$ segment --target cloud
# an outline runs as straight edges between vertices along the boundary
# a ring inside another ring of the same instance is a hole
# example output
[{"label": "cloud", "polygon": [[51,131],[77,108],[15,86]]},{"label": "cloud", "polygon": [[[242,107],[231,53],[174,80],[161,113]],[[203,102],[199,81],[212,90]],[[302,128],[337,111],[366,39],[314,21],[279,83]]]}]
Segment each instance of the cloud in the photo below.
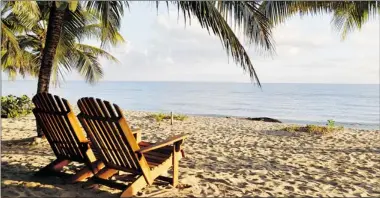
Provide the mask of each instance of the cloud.
[{"label": "cloud", "polygon": [[[240,66],[235,64],[232,58],[228,58],[219,38],[201,27],[194,17],[191,21],[191,25],[185,25],[182,14],[178,16],[175,8],[170,7],[168,12],[165,5],[156,12],[155,8],[150,8],[140,3],[135,3],[131,11],[123,18],[121,31],[127,42],[109,51],[120,60],[120,64],[112,63],[106,60],[101,60],[105,73],[104,80],[163,81],[219,81],[250,82],[249,75],[245,73]],[[244,45],[262,82],[299,82],[310,83],[314,82],[329,83],[379,83],[379,24],[377,18],[365,24],[360,31],[351,32],[345,41],[341,41],[339,34],[331,28],[330,15],[319,16],[294,17],[272,30],[276,48],[276,55],[271,57],[259,55],[254,46]],[[81,79],[74,75],[69,75],[68,79]]]},{"label": "cloud", "polygon": [[[321,17],[294,17],[284,24],[279,26],[272,31],[276,42],[276,55],[272,57],[259,56],[254,47],[245,45],[257,72],[262,82],[294,82],[369,83],[378,83],[378,73],[379,48],[378,44],[379,26],[376,22],[369,22],[359,31],[351,33],[346,41],[341,41],[338,33],[333,31],[329,22],[329,16]],[[192,20],[191,26],[185,25],[182,17],[177,18],[177,13],[165,12],[146,20],[151,20],[151,22],[142,22],[138,25],[144,25],[143,29],[148,29],[151,33],[146,35],[143,39],[139,37],[129,38],[131,46],[129,53],[124,53],[122,57],[122,67],[117,68],[129,71],[122,75],[117,71],[106,72],[106,79],[125,80],[173,80],[250,82],[249,76],[227,56],[218,37],[201,28],[196,20]],[[138,31],[138,29],[132,27],[131,30]]]}]

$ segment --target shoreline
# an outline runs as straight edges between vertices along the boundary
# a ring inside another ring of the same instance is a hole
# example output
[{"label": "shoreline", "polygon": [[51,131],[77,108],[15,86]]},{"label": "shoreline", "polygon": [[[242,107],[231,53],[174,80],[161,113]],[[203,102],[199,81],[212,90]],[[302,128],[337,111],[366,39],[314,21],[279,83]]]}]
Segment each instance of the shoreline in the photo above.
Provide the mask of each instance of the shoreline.
[{"label": "shoreline", "polygon": [[[380,130],[380,124],[372,123],[359,123],[345,122],[341,122],[335,121],[336,126],[342,126],[345,128],[361,130]],[[326,126],[327,120],[325,121],[300,120],[286,119],[279,118],[273,117],[265,117],[268,118],[273,119],[281,121],[282,124],[291,125],[305,125],[310,124],[315,125]],[[174,112],[173,110],[173,114],[177,114],[182,115],[198,117],[224,118],[229,118],[242,119],[244,120],[248,118],[260,118],[258,117],[235,116],[233,115],[211,114],[194,114],[188,113]],[[170,114],[170,111],[165,111],[133,110],[123,110],[126,112],[140,112],[144,113],[157,114],[161,113]],[[266,121],[262,121],[260,122],[264,122]],[[259,116],[262,117],[264,116]]]}]

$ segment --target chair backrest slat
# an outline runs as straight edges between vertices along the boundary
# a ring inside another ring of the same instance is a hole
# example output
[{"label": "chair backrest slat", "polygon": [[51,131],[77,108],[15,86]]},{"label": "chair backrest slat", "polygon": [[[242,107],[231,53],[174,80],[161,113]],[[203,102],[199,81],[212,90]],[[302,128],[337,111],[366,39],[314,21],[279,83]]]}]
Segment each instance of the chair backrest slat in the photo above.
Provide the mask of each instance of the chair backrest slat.
[{"label": "chair backrest slat", "polygon": [[[104,107],[102,102],[100,101],[96,101],[92,98],[90,98],[90,104],[93,108],[95,111],[96,115],[100,115],[101,117],[105,117],[109,114]],[[114,156],[119,165],[120,166],[124,166],[130,165],[127,157],[124,152],[113,152],[111,153],[115,155]],[[117,134],[112,133],[109,137],[109,142],[111,147],[115,150],[123,150],[123,144],[120,145],[119,141],[116,140],[122,138],[117,136]],[[102,131],[103,135],[107,137],[107,131],[114,131],[114,129],[113,124],[108,122],[105,120],[99,120],[99,124],[101,128],[101,133]]]},{"label": "chair backrest slat", "polygon": [[[98,131],[97,123],[91,119],[83,120],[79,118],[79,119],[82,123],[82,124],[86,125],[85,131],[92,131],[92,133],[87,133],[90,137],[91,141],[95,146],[96,147],[101,148],[99,150],[105,160],[110,162],[115,163],[115,161],[114,156],[105,148],[109,148],[109,144],[107,138],[102,133]],[[82,105],[77,104],[81,110],[85,110],[88,114],[89,115],[93,116],[94,115],[93,110],[88,106],[87,101],[82,103]],[[94,137],[97,141],[93,141]]]},{"label": "chair backrest slat", "polygon": [[82,112],[77,116],[84,126],[86,124],[85,130],[98,151],[101,154],[105,164],[109,164],[110,166],[130,169],[135,170],[141,170],[139,160],[134,152],[139,148],[135,139],[127,138],[126,133],[120,126],[120,121],[127,122],[120,111],[119,113],[117,109],[118,107],[100,99],[88,98],[81,98],[78,102],[78,106]]},{"label": "chair backrest slat", "polygon": [[80,147],[80,143],[87,139],[82,131],[81,131],[79,123],[74,114],[70,106],[67,101],[57,96],[52,95],[47,93],[39,93],[34,96],[32,100],[36,107],[33,111],[38,123],[41,127],[45,135],[53,150],[57,157],[79,161],[86,161],[85,157],[86,155]]}]

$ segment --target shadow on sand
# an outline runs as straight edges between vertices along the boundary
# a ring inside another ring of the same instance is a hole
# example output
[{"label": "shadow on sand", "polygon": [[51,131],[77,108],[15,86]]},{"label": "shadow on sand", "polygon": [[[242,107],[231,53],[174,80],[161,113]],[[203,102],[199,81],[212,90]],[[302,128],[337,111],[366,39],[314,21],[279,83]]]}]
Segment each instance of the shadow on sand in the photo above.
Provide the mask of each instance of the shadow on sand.
[{"label": "shadow on sand", "polygon": [[[80,197],[119,197],[120,193],[113,194],[106,191],[94,189],[86,189],[83,187],[91,183],[92,181],[80,182],[73,184],[69,184],[64,182],[64,178],[55,176],[36,176],[34,175],[36,172],[30,169],[37,169],[40,167],[29,168],[20,164],[8,164],[6,165],[2,165],[1,185],[2,189],[2,195],[12,197],[22,197],[29,196],[33,197],[44,196],[48,195],[54,197],[61,196],[65,197],[76,196],[76,192],[80,192]],[[43,194],[39,194],[43,191]],[[69,194],[72,192],[74,194]]]}]

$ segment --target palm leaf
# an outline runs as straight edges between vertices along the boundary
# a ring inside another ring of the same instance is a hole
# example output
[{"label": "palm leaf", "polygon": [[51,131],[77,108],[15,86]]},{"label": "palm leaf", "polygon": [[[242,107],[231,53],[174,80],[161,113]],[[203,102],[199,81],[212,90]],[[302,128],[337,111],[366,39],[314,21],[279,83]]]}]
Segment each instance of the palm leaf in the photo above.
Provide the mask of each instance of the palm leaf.
[{"label": "palm leaf", "polygon": [[124,12],[124,6],[129,7],[129,5],[127,1],[87,1],[85,4],[87,10],[91,10],[96,12],[98,15],[103,28],[101,30],[101,45],[102,47],[106,47],[107,36],[109,38],[109,34],[114,35],[120,28],[121,22],[121,18]]},{"label": "palm leaf", "polygon": [[337,31],[341,33],[342,39],[345,39],[348,33],[356,29],[361,29],[362,25],[367,22],[370,17],[378,15],[380,12],[378,2],[364,1],[293,1],[264,1],[260,6],[260,8],[271,21],[274,24],[278,24],[283,22],[287,19],[297,14],[304,15],[310,15],[330,13],[333,14],[333,19],[332,17],[331,23]]},{"label": "palm leaf", "polygon": [[[202,28],[206,28],[210,33],[210,30],[219,37],[225,49],[226,49],[227,55],[231,55],[236,63],[240,64],[244,71],[248,72],[253,82],[256,82],[260,87],[261,85],[256,72],[249,57],[249,56],[244,48],[227,22],[223,17],[223,16],[216,7],[214,2],[178,2],[179,8],[183,10],[184,18],[190,18],[191,15],[194,15],[198,20]],[[271,46],[270,38],[266,37],[267,38],[263,39],[269,42],[264,42],[267,47]],[[249,32],[252,37],[255,37],[254,33],[248,31],[253,31],[253,29],[248,29],[251,27],[247,27],[247,33]],[[262,36],[266,36],[270,35],[270,30],[265,30],[269,33],[260,35]],[[251,21],[246,23],[252,23]],[[258,43],[262,44],[264,43],[259,42]]]}]

